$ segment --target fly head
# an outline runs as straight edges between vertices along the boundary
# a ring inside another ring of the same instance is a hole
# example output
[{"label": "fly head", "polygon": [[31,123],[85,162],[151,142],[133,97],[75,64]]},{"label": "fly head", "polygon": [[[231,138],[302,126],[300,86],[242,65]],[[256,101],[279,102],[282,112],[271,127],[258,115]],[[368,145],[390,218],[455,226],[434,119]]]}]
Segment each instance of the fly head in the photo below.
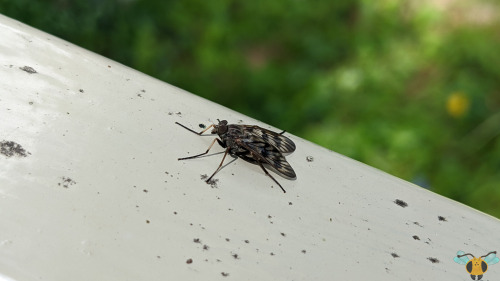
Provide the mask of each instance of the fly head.
[{"label": "fly head", "polygon": [[222,137],[222,135],[226,134],[228,130],[228,124],[227,120],[222,120],[221,122],[218,118],[218,125],[214,125],[214,128],[211,133],[214,134],[216,134]]}]

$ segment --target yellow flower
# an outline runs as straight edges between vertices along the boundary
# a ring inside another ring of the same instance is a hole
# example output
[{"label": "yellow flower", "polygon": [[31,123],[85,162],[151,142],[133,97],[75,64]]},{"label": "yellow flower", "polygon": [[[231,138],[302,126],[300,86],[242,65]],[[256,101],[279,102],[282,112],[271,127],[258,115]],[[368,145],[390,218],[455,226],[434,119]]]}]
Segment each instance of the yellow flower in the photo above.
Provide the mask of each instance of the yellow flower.
[{"label": "yellow flower", "polygon": [[461,92],[455,92],[450,95],[449,96],[446,103],[446,109],[449,115],[450,115],[455,118],[459,118],[464,116],[467,112],[469,108],[469,103],[470,105],[469,99]]}]

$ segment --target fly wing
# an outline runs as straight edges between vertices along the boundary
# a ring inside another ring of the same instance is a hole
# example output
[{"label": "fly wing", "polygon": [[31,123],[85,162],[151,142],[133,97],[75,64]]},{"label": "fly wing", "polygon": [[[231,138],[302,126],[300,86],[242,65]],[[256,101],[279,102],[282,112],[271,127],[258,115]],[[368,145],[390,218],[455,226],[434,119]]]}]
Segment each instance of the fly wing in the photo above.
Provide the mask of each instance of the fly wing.
[{"label": "fly wing", "polygon": [[247,161],[256,164],[260,162],[268,165],[279,174],[287,178],[294,179],[296,178],[296,174],[291,166],[286,160],[282,153],[274,146],[267,142],[262,141],[260,138],[253,138],[249,140],[238,140],[237,142],[239,146],[244,148],[249,151],[244,155],[237,155]]},{"label": "fly wing", "polygon": [[248,132],[256,138],[261,139],[263,143],[268,143],[277,149],[280,153],[290,153],[295,151],[296,147],[293,141],[288,138],[282,134],[278,133],[256,126],[244,125],[246,131]]}]

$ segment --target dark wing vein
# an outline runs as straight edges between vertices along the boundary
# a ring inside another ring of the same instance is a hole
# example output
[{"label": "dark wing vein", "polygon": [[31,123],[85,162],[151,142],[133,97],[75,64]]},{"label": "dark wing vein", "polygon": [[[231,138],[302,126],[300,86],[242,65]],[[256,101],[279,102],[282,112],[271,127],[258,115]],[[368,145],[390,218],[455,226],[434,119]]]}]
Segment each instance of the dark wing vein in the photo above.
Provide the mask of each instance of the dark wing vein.
[{"label": "dark wing vein", "polygon": [[249,162],[256,164],[259,162],[270,165],[278,174],[291,179],[295,179],[296,175],[293,169],[279,150],[274,146],[269,143],[254,140],[252,141],[248,141],[238,140],[237,142],[239,146],[244,148],[249,151],[250,154],[242,155],[238,155],[243,159]]},{"label": "dark wing vein", "polygon": [[262,140],[263,142],[268,143],[275,147],[279,152],[284,153],[290,153],[295,151],[296,147],[293,141],[287,137],[281,134],[256,126],[245,125],[245,130],[249,132],[254,136]]}]

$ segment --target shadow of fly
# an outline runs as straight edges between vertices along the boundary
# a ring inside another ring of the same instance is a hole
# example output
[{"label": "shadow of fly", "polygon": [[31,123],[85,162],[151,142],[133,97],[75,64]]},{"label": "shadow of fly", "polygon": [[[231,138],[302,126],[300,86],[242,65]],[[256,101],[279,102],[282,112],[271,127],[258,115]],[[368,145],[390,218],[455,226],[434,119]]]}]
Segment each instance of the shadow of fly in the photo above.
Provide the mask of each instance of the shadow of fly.
[{"label": "shadow of fly", "polygon": [[244,125],[230,124],[225,120],[220,121],[218,118],[218,124],[213,124],[209,126],[201,132],[196,132],[177,122],[175,123],[188,130],[200,136],[211,128],[213,128],[210,134],[219,135],[212,142],[205,152],[197,155],[177,159],[184,160],[196,158],[207,154],[210,150],[216,141],[224,148],[226,149],[221,162],[216,170],[206,181],[208,183],[212,178],[221,168],[228,153],[234,157],[238,157],[250,163],[259,165],[267,176],[268,176],[286,193],[285,189],[281,186],[279,182],[266,170],[265,166],[274,171],[278,174],[288,179],[295,179],[296,175],[293,169],[282,154],[295,152],[296,147],[293,141],[283,135],[285,131],[278,133],[253,125]]}]

